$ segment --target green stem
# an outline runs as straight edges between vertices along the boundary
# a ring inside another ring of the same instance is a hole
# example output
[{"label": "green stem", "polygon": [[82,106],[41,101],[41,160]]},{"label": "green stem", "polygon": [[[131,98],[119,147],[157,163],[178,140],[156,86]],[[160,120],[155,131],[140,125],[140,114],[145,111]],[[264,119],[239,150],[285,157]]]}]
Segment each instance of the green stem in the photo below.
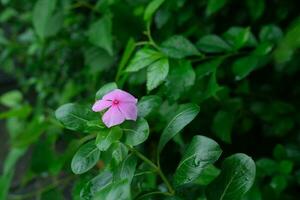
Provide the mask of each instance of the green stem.
[{"label": "green stem", "polygon": [[128,145],[126,145],[128,149],[132,152],[138,157],[154,169],[155,169],[155,170],[161,178],[163,182],[164,182],[167,187],[169,191],[169,194],[172,195],[176,192],[174,190],[173,188],[168,180],[162,171],[160,167],[153,163],[153,161],[152,161],[146,157],[144,155],[134,148]]},{"label": "green stem", "polygon": [[151,21],[150,21],[147,23],[146,34],[149,40],[149,44],[156,48],[156,49],[160,50],[159,46],[158,46],[154,40],[153,40],[150,27],[151,27]]}]

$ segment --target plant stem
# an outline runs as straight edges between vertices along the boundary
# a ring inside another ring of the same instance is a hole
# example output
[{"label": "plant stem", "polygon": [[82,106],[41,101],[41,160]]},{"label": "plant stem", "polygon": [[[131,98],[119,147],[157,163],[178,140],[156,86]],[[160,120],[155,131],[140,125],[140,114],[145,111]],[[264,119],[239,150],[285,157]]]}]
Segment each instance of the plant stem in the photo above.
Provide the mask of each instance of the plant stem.
[{"label": "plant stem", "polygon": [[155,42],[152,37],[151,32],[151,28],[150,30],[151,25],[151,21],[150,20],[147,24],[146,30],[146,34],[149,40],[149,44],[153,46],[154,47],[159,50],[160,48],[159,47]]},{"label": "plant stem", "polygon": [[161,178],[163,182],[164,182],[167,187],[169,191],[169,193],[167,194],[174,195],[175,192],[173,188],[168,180],[164,174],[159,166],[158,166],[152,161],[146,157],[144,155],[134,148],[128,145],[126,145],[128,149],[132,152],[138,157],[150,166],[155,169],[155,170]]}]

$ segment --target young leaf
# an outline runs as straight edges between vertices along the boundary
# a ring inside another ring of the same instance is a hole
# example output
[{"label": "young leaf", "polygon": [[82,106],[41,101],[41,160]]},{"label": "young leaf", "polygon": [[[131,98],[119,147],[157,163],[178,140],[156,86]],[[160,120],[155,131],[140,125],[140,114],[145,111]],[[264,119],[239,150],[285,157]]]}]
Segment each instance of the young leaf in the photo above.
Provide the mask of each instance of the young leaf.
[{"label": "young leaf", "polygon": [[152,95],[148,96],[145,96],[140,99],[138,103],[138,116],[141,117],[145,117],[150,114],[153,110],[157,109],[161,104],[162,103],[162,99],[158,96]]},{"label": "young leaf", "polygon": [[206,15],[209,16],[215,13],[221,9],[223,7],[224,7],[227,1],[228,0],[209,0],[208,3],[206,10]]},{"label": "young leaf", "polygon": [[89,39],[90,42],[96,46],[100,47],[104,49],[111,55],[113,55],[113,48],[112,25],[112,21],[111,16],[105,16],[100,19],[92,24],[89,29],[88,33]]},{"label": "young leaf", "polygon": [[213,121],[212,130],[221,140],[227,143],[231,143],[231,133],[234,121],[234,115],[231,113],[224,111],[219,111],[216,115]]},{"label": "young leaf", "polygon": [[190,144],[184,154],[176,170],[174,177],[174,182],[175,186],[177,186],[191,182],[195,180],[203,171],[208,165],[213,163],[218,160],[222,152],[222,151],[218,144],[214,141],[206,137],[202,136],[194,136]]},{"label": "young leaf", "polygon": [[223,39],[216,35],[207,35],[203,37],[202,37],[196,44],[199,49],[204,52],[209,53],[219,53],[229,51],[231,50],[231,48]]},{"label": "young leaf", "polygon": [[140,144],[142,143],[148,138],[149,134],[149,126],[146,120],[142,118],[137,118],[139,119],[135,122],[128,122],[127,125],[123,129],[125,137],[125,143],[129,145],[135,146]]},{"label": "young leaf", "polygon": [[108,83],[101,87],[97,92],[95,98],[97,100],[102,99],[103,96],[113,90],[118,88],[117,84],[114,82],[110,82],[112,83]]},{"label": "young leaf", "polygon": [[55,111],[55,115],[58,120],[63,124],[65,128],[75,131],[85,132],[89,132],[92,129],[100,129],[105,127],[101,125],[102,124],[98,124],[96,127],[95,125],[90,123],[96,120],[100,122],[99,115],[94,112],[92,112],[91,108],[86,106],[78,105],[73,103],[69,103],[60,107]]},{"label": "young leaf", "polygon": [[116,126],[109,129],[104,129],[99,132],[96,139],[96,143],[95,143],[97,147],[100,151],[106,151],[111,145],[113,143],[119,140],[122,136],[122,130],[120,127]]},{"label": "young leaf", "polygon": [[165,90],[168,97],[172,100],[177,100],[194,85],[196,76],[193,68],[190,62],[185,60],[179,60],[181,61],[176,62],[174,66],[172,66],[168,76],[165,83]]},{"label": "young leaf", "polygon": [[180,109],[178,111],[175,115],[169,122],[165,128],[160,138],[158,147],[158,151],[161,152],[164,147],[168,141],[169,141],[179,132],[187,125],[196,117],[200,110],[199,106],[195,104],[190,103],[188,104],[181,105]]},{"label": "young leaf", "polygon": [[147,6],[144,13],[144,20],[147,21],[151,20],[153,15],[156,11],[162,4],[165,0],[152,0]]},{"label": "young leaf", "polygon": [[169,70],[169,62],[167,58],[163,58],[161,59],[160,59],[150,65],[147,70],[147,90],[150,91],[154,89],[160,85],[165,79],[167,77]]},{"label": "young leaf", "polygon": [[221,174],[208,186],[207,195],[207,200],[214,200],[218,199],[223,200],[240,200],[245,193],[250,189],[254,182],[256,170],[255,164],[253,160],[248,156],[242,153],[238,153],[231,156],[225,159],[222,166]]},{"label": "young leaf", "polygon": [[96,165],[97,161],[98,162],[100,155],[100,150],[96,147],[95,142],[94,140],[93,140],[81,146],[76,153],[73,158],[71,164],[71,168],[74,174],[82,174],[86,172]]},{"label": "young leaf", "polygon": [[171,58],[181,59],[182,58],[189,56],[197,55],[201,55],[199,51],[197,49],[189,40],[182,36],[179,35],[175,35],[173,36],[162,43],[161,47],[161,51]]},{"label": "young leaf", "polygon": [[135,72],[141,70],[141,69],[146,67],[154,62],[163,56],[162,54],[158,52],[148,48],[144,48],[138,51],[137,51],[133,58],[129,63],[126,70],[128,72]]}]

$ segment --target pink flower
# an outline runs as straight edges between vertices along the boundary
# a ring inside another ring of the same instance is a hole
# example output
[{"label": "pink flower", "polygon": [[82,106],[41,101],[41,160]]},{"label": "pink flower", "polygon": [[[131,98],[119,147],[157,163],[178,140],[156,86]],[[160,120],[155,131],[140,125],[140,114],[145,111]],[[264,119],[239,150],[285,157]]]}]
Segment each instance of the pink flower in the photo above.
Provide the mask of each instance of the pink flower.
[{"label": "pink flower", "polygon": [[137,100],[135,97],[128,93],[119,89],[116,89],[103,96],[104,97],[100,100],[96,101],[92,108],[93,112],[99,112],[107,108],[109,108],[105,113],[102,118],[102,119],[104,123],[108,128],[122,123],[126,120],[134,120],[134,122],[137,118]]}]

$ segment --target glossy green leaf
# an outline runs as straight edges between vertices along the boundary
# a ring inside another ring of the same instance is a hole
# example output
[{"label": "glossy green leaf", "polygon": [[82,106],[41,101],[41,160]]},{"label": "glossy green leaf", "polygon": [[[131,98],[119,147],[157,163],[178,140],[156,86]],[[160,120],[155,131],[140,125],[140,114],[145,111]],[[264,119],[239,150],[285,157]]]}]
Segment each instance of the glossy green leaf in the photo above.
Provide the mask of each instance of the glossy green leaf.
[{"label": "glossy green leaf", "polygon": [[165,0],[152,0],[147,6],[144,13],[144,20],[147,21],[151,20],[153,15],[159,7],[163,4]]},{"label": "glossy green leaf", "polygon": [[108,83],[102,86],[97,92],[95,98],[97,100],[102,99],[103,96],[108,93],[112,91],[113,90],[118,88],[117,84],[114,82],[110,82],[112,83]]},{"label": "glossy green leaf", "polygon": [[136,168],[137,163],[137,159],[135,155],[131,154],[129,154],[122,162],[114,174],[114,179],[115,181],[120,180],[127,179],[130,184],[134,176]]},{"label": "glossy green leaf", "polygon": [[109,185],[101,190],[97,192],[93,199],[94,200],[102,199],[105,200],[111,200],[115,199],[122,200],[131,200],[130,188],[130,184],[128,179],[122,179],[114,182]]},{"label": "glossy green leaf", "polygon": [[144,96],[139,100],[138,105],[138,116],[141,117],[145,117],[150,114],[153,110],[157,109],[161,104],[162,103],[162,99],[158,96],[152,95],[148,96]]},{"label": "glossy green leaf", "polygon": [[209,184],[219,175],[221,170],[216,167],[215,166],[210,164],[211,165],[208,165],[205,169],[204,168],[202,172],[193,183],[198,184],[204,186],[208,185]]},{"label": "glossy green leaf", "polygon": [[221,174],[208,186],[207,193],[207,200],[240,200],[245,193],[250,189],[254,182],[256,170],[255,164],[253,160],[248,156],[244,154],[238,153],[240,154],[235,154],[225,159],[222,165]]},{"label": "glossy green leaf", "polygon": [[127,123],[123,128],[124,133],[125,137],[125,143],[129,145],[135,146],[140,144],[144,142],[148,138],[149,134],[149,126],[146,120],[142,118],[137,118],[139,119],[135,122],[127,122]]},{"label": "glossy green leaf", "polygon": [[96,143],[95,143],[97,147],[100,151],[106,151],[111,145],[113,143],[119,140],[122,136],[122,130],[120,127],[116,126],[109,129],[104,129],[100,131],[99,132],[96,139]]},{"label": "glossy green leaf", "polygon": [[96,46],[100,47],[104,49],[111,55],[113,55],[113,45],[112,26],[112,21],[111,16],[105,16],[100,19],[92,24],[91,25],[88,32],[89,41]]},{"label": "glossy green leaf", "polygon": [[132,59],[126,69],[127,72],[135,72],[140,70],[146,67],[154,62],[163,56],[162,54],[154,50],[148,48],[144,48],[138,51],[137,51]]},{"label": "glossy green leaf", "polygon": [[220,110],[215,116],[213,121],[212,130],[217,136],[219,138],[223,141],[227,143],[231,143],[231,134],[233,126],[234,120],[234,114],[229,112],[224,111]]},{"label": "glossy green leaf", "polygon": [[206,10],[206,15],[210,16],[211,15],[217,12],[224,7],[227,2],[227,0],[208,0],[208,4]]},{"label": "glossy green leaf", "polygon": [[102,171],[95,177],[86,183],[80,192],[80,196],[81,198],[86,200],[88,199],[92,199],[95,194],[107,186],[112,183],[113,179],[113,175],[111,172],[107,171]]},{"label": "glossy green leaf", "polygon": [[71,164],[71,168],[74,174],[82,174],[86,172],[96,165],[97,161],[98,162],[100,155],[100,150],[96,147],[95,142],[94,140],[87,143],[86,143],[79,148],[76,153],[73,157]]},{"label": "glossy green leaf", "polygon": [[169,70],[169,62],[167,58],[163,58],[156,61],[149,66],[147,70],[147,90],[150,91],[154,89],[160,85],[165,79],[167,77]]},{"label": "glossy green leaf", "polygon": [[168,123],[163,132],[160,138],[158,148],[158,150],[160,153],[166,144],[168,142],[178,133],[196,117],[200,110],[199,106],[195,104],[189,103],[190,104],[186,104],[182,105],[174,116]]},{"label": "glossy green leaf", "polygon": [[165,41],[161,44],[161,51],[169,57],[172,58],[180,59],[188,56],[201,55],[199,51],[197,49],[188,39],[183,36],[178,35],[174,35]]},{"label": "glossy green leaf", "polygon": [[216,35],[207,35],[203,37],[197,42],[197,47],[202,51],[208,53],[217,53],[229,51],[231,50],[231,48],[223,39]]},{"label": "glossy green leaf", "polygon": [[193,68],[190,62],[185,60],[181,60],[171,65],[169,74],[165,84],[165,91],[169,99],[174,100],[178,100],[184,93],[189,91],[190,88],[194,85],[196,76]]},{"label": "glossy green leaf", "polygon": [[195,180],[199,176],[201,175],[203,171],[208,165],[213,163],[218,160],[222,152],[222,151],[218,144],[213,140],[203,136],[194,136],[191,142],[187,148],[176,170],[174,177],[174,182],[175,186],[177,186],[189,183]]},{"label": "glossy green leaf", "polygon": [[[89,132],[91,130],[98,130],[104,128],[104,125],[101,124],[100,121],[101,120],[99,115],[91,110],[91,107],[84,106],[72,103],[68,103],[68,104],[63,105],[56,110],[55,113],[56,118],[63,124],[65,128],[75,131],[85,132]],[[95,121],[96,120],[100,122],[97,124],[91,122]]]}]

